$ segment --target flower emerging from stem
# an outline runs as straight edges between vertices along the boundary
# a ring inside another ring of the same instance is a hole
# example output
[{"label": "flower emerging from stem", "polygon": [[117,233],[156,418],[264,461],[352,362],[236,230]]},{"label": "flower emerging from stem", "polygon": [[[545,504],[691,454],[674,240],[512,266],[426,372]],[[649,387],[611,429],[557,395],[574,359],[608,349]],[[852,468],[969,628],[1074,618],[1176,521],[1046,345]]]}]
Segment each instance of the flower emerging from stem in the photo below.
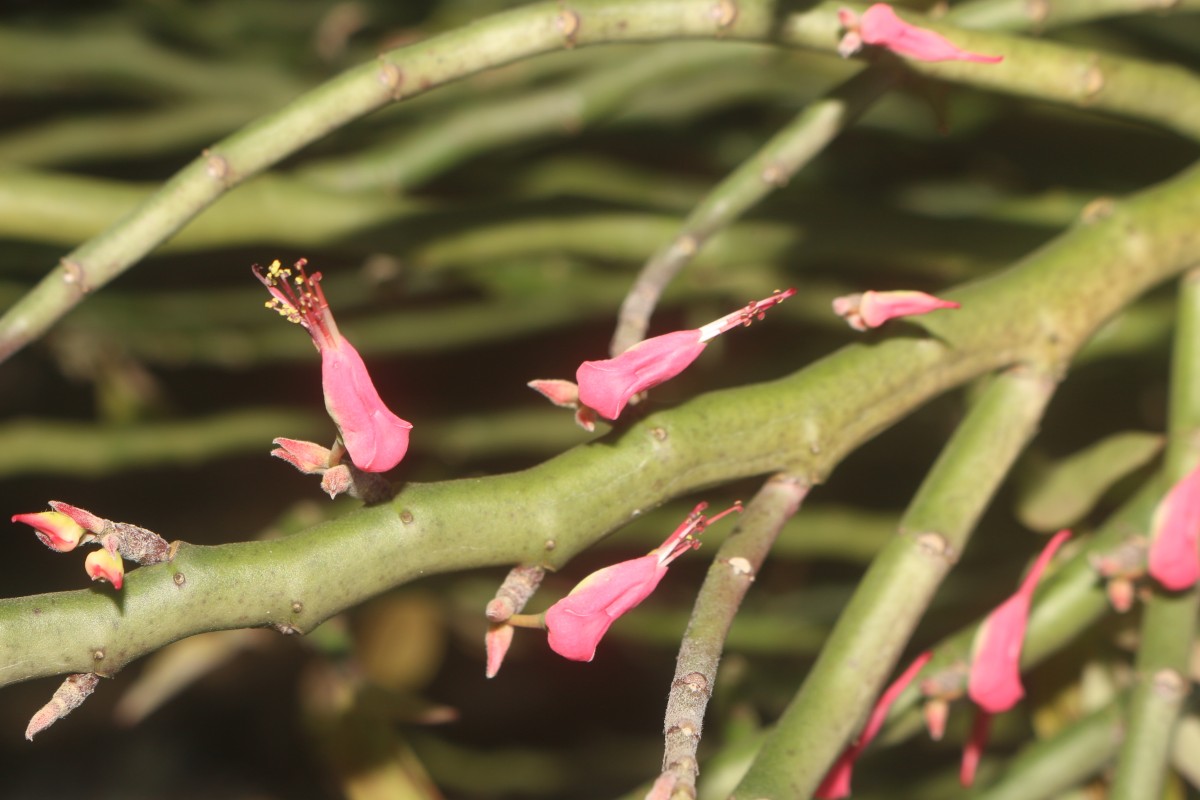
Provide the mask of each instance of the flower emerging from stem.
[{"label": "flower emerging from stem", "polygon": [[678,528],[657,548],[644,556],[606,567],[591,574],[578,584],[571,592],[548,609],[544,617],[550,648],[570,660],[592,661],[599,641],[616,619],[638,605],[651,593],[666,574],[668,566],[683,553],[700,546],[698,538],[707,526],[731,513],[742,511],[742,504],[738,502],[708,519],[703,515],[708,503],[700,503]]},{"label": "flower emerging from stem", "polygon": [[1148,573],[1163,587],[1172,591],[1182,591],[1194,585],[1200,577],[1200,553],[1198,549],[1198,536],[1200,532],[1200,468],[1198,466],[1173,485],[1156,510],[1152,524],[1152,538],[1148,559]]},{"label": "flower emerging from stem", "polygon": [[838,12],[839,20],[847,32],[838,46],[839,55],[847,57],[857,52],[863,44],[878,46],[900,55],[928,62],[956,60],[986,63],[996,63],[1003,60],[1003,56],[989,56],[964,50],[954,45],[944,37],[930,30],[915,26],[900,19],[890,5],[877,2],[858,18],[851,10],[843,8]]},{"label": "flower emerging from stem", "polygon": [[861,733],[843,752],[833,765],[816,791],[815,797],[824,800],[836,800],[850,795],[850,786],[853,767],[857,759],[881,729],[891,706],[922,669],[932,656],[932,652],[928,651],[919,655],[910,665],[881,695],[873,708]]},{"label": "flower emerging from stem", "polygon": [[[1057,551],[1070,535],[1070,531],[1064,530],[1057,533],[1047,544],[1014,594],[987,617],[977,634],[968,684],[968,696],[978,707],[977,714],[985,718],[1009,710],[1025,695],[1020,676],[1020,658],[1034,591],[1042,575]],[[975,769],[989,730],[989,720],[977,718],[965,752],[960,778],[963,784],[969,786],[973,781]]]},{"label": "flower emerging from stem", "polygon": [[878,327],[890,319],[924,314],[941,309],[959,309],[960,303],[947,301],[919,291],[902,290],[881,292],[871,291],[839,297],[834,300],[832,306],[835,313],[843,317],[852,328],[862,331]]},{"label": "flower emerging from stem", "polygon": [[697,329],[671,332],[639,342],[614,358],[604,360],[583,362],[577,370],[578,402],[609,420],[615,420],[633,396],[675,377],[691,364],[705,348],[710,339],[735,327],[747,326],[757,319],[761,320],[766,310],[793,295],[795,289],[788,289],[755,302]]},{"label": "flower emerging from stem", "polygon": [[315,272],[310,275],[304,269],[307,260],[301,258],[291,269],[282,267],[277,259],[264,271],[256,265],[253,272],[274,297],[265,305],[308,330],[322,358],[322,382],[327,410],[336,425],[351,460],[357,468],[365,472],[383,472],[391,469],[403,459],[408,447],[411,424],[391,412],[382,401],[372,382],[361,356],[339,331],[320,285],[321,273]]}]

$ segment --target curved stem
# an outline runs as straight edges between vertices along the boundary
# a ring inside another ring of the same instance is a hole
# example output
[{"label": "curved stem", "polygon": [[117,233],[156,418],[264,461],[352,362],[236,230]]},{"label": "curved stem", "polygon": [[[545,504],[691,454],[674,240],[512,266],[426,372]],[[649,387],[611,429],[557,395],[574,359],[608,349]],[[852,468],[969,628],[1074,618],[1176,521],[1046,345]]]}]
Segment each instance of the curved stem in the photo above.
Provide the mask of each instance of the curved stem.
[{"label": "curved stem", "polygon": [[794,515],[811,486],[789,475],[777,475],[766,483],[747,506],[734,533],[722,544],[714,558],[699,592],[680,649],[668,699],[664,724],[665,745],[662,769],[673,776],[673,793],[683,792],[695,797],[695,781],[698,770],[696,755],[701,737],[704,715],[716,681],[718,665],[728,633],[743,599],[784,524]]},{"label": "curved stem", "polygon": [[1173,181],[1107,208],[1006,272],[950,294],[963,305],[958,313],[919,319],[933,337],[896,336],[846,348],[780,380],[707,394],[614,432],[523,472],[440,483],[405,485],[392,502],[363,509],[286,539],[208,547],[182,546],[172,563],[134,569],[119,597],[95,589],[0,601],[0,685],[64,672],[114,672],[129,661],[176,639],[206,630],[263,625],[307,631],[329,615],[422,575],[482,566],[520,563],[555,567],[643,510],[690,491],[740,478],[782,471],[816,482],[859,445],[935,395],[978,376],[1015,363],[1050,364],[1064,362],[1106,320],[1149,287],[1200,260],[1200,238],[1185,236],[1200,213],[1200,169],[1192,169]]},{"label": "curved stem", "polygon": [[716,185],[691,212],[670,243],[657,251],[644,266],[622,302],[610,349],[612,355],[618,355],[645,338],[651,314],[666,287],[716,232],[726,227],[773,190],[787,184],[791,177],[876,101],[896,79],[893,70],[871,68],[860,72],[806,108],[733,172]]},{"label": "curved stem", "polygon": [[[1141,629],[1141,641],[1136,660],[1137,682],[1133,690],[1128,713],[1129,732],[1119,756],[1110,798],[1121,800],[1159,796],[1165,783],[1173,732],[1190,689],[1189,662],[1200,603],[1200,585],[1176,593],[1155,585],[1146,602]],[[1172,361],[1169,438],[1166,472],[1171,483],[1189,473],[1200,459],[1200,355],[1197,351],[1200,334],[1200,272],[1194,271],[1182,278],[1179,294],[1179,308]]]},{"label": "curved stem", "polygon": [[738,798],[808,797],[816,787],[878,695],[942,580],[962,552],[977,521],[1019,454],[1034,433],[1056,385],[1052,371],[1016,370],[996,377],[945,447],[901,521],[899,533],[877,556],[856,590],[799,691],[777,723],[733,795]]},{"label": "curved stem", "polygon": [[[803,12],[782,17],[773,0],[736,0],[728,4],[729,13],[714,13],[714,0],[575,0],[569,5],[558,2],[539,3],[495,15],[466,27],[384,54],[377,61],[351,69],[209,148],[120,221],[67,255],[40,283],[0,318],[0,359],[4,359],[39,336],[91,292],[103,286],[169,238],[230,189],[332,131],[391,102],[408,98],[482,70],[553,50],[619,41],[654,41],[685,38],[717,38],[768,41],[835,52],[840,36],[837,2],[825,2]],[[958,30],[930,22],[929,28],[953,35],[957,44],[976,51],[1005,53],[1005,62],[999,65],[905,62],[913,71],[968,85],[1146,120],[1194,138],[1200,138],[1200,80],[1186,70],[1044,42]]]}]

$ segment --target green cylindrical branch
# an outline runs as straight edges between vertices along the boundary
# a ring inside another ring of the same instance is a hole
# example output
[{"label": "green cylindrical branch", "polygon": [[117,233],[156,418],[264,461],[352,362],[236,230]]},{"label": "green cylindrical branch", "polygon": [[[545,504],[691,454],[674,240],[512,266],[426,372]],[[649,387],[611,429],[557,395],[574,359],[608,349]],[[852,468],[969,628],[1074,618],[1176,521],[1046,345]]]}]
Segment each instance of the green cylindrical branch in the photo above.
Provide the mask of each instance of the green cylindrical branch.
[{"label": "green cylindrical branch", "polygon": [[[781,20],[772,0],[738,0],[728,13],[714,13],[713,0],[577,0],[568,8],[557,2],[538,3],[501,13],[466,27],[385,54],[378,60],[345,72],[213,146],[167,181],[158,191],[101,234],[69,253],[33,290],[0,318],[0,359],[35,339],[86,295],[104,285],[169,238],[230,189],[332,131],[380,107],[489,68],[563,48],[620,41],[655,41],[685,38],[764,40],[834,52],[842,34],[837,14],[842,3],[827,2]],[[1043,42],[955,30],[955,42],[975,51],[1005,53],[1003,65],[906,62],[912,70],[968,85],[1141,119],[1200,138],[1200,80],[1185,70]]]},{"label": "green cylindrical branch", "polygon": [[693,797],[698,769],[696,756],[708,702],[716,685],[717,669],[728,633],[742,601],[784,524],[793,516],[810,489],[804,482],[788,475],[777,475],[767,482],[747,506],[735,532],[719,548],[698,594],[688,626],[682,641],[669,694],[664,723],[665,745],[663,763],[664,775],[670,775],[674,793],[691,791]]},{"label": "green cylindrical branch", "polygon": [[1127,697],[1120,697],[1065,727],[1050,737],[1032,744],[1024,749],[1006,765],[1003,779],[973,797],[977,800],[1041,800],[1056,797],[1101,772],[1117,752],[1125,734],[1124,707]]},{"label": "green cylindrical branch", "polygon": [[968,0],[953,7],[953,21],[964,27],[997,31],[1042,30],[1114,16],[1147,13],[1179,12],[1200,9],[1199,0],[1172,0],[1168,3],[1158,0],[1058,0],[1054,2],[1034,3],[1027,0]]},{"label": "green cylindrical branch", "polygon": [[786,709],[733,795],[738,798],[784,798],[810,796],[881,690],[946,573],[957,560],[977,522],[1016,459],[1035,431],[1056,384],[1052,371],[1013,370],[995,378],[952,437],[919,490],[901,522],[899,534],[873,561],[797,694]]},{"label": "green cylindrical branch", "polygon": [[609,352],[615,356],[645,338],[650,316],[666,287],[706,244],[711,237],[760,201],[773,190],[786,184],[796,172],[822,151],[839,133],[851,124],[885,92],[895,79],[895,75],[885,70],[868,69],[856,75],[805,109],[733,172],[716,185],[692,211],[668,244],[661,246],[644,266],[622,304]]},{"label": "green cylindrical branch", "polygon": [[0,601],[0,682],[8,683],[50,674],[112,671],[167,642],[204,630],[263,625],[306,631],[333,613],[422,575],[492,565],[523,563],[555,567],[645,509],[694,490],[753,475],[783,471],[817,481],[859,445],[938,393],[1014,362],[1049,364],[1067,358],[1108,318],[1150,286],[1200,260],[1200,238],[1183,236],[1200,213],[1200,169],[1193,172],[1110,209],[1107,217],[1089,219],[1005,273],[954,292],[960,311],[921,318],[933,337],[896,336],[846,348],[780,380],[708,394],[654,415],[520,473],[404,487],[392,503],[369,507],[285,539],[210,547],[183,546],[171,563],[133,570],[117,604],[110,595],[90,590]]},{"label": "green cylindrical branch", "polygon": [[329,158],[305,165],[295,174],[323,186],[341,190],[385,189],[407,191],[436,175],[480,153],[541,137],[570,135],[625,106],[636,92],[653,83],[703,78],[716,71],[744,69],[749,56],[758,57],[758,53],[718,45],[694,46],[683,48],[666,48],[638,54],[620,63],[598,65],[588,74],[559,86],[462,109],[391,142],[347,156]]},{"label": "green cylindrical branch", "polygon": [[[1174,591],[1153,582],[1153,591],[1146,600],[1136,664],[1137,682],[1131,697],[1128,714],[1129,732],[1120,753],[1110,797],[1120,800],[1159,796],[1165,783],[1174,729],[1191,687],[1189,667],[1197,617],[1200,607],[1200,585]],[[1200,460],[1200,281],[1200,272],[1192,271],[1181,280],[1175,340],[1172,359],[1169,437],[1166,473],[1172,485],[1192,471]],[[1163,534],[1165,526],[1150,533],[1152,538]],[[1190,518],[1184,524],[1196,524]],[[1156,515],[1156,529],[1161,517]]]}]

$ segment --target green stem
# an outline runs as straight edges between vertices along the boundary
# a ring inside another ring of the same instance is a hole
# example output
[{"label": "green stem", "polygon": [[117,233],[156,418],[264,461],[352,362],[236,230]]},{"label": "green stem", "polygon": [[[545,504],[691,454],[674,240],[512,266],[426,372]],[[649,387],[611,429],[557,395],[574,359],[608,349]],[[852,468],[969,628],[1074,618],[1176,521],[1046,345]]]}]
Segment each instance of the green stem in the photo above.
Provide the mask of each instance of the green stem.
[{"label": "green stem", "polygon": [[1028,746],[1005,766],[1002,779],[984,791],[971,796],[977,800],[1048,800],[1080,784],[1099,773],[1117,752],[1125,733],[1123,707],[1127,698],[1122,696],[1064,728],[1051,737]]},{"label": "green stem", "polygon": [[1168,5],[1161,0],[1057,0],[1037,3],[1026,0],[967,0],[953,7],[954,23],[967,28],[1001,31],[1042,30],[1090,21],[1106,17],[1152,12],[1156,13],[1200,10],[1200,0],[1172,0]]},{"label": "green stem", "polygon": [[873,561],[796,696],[784,712],[733,795],[738,798],[789,798],[810,796],[882,689],[944,576],[962,553],[978,520],[1020,452],[1034,433],[1055,387],[1052,365],[1046,370],[1014,370],[996,377],[955,433],[926,478],[900,524],[899,533]]},{"label": "green stem", "polygon": [[669,694],[664,723],[665,745],[663,763],[664,773],[671,772],[675,779],[673,793],[685,792],[695,797],[695,783],[698,767],[696,756],[701,737],[705,712],[716,681],[718,664],[731,626],[743,599],[784,524],[794,515],[811,487],[790,475],[777,475],[766,483],[747,506],[735,533],[726,540],[716,554],[697,597],[687,629],[683,637]]},{"label": "green stem", "polygon": [[[714,14],[714,0],[576,0],[569,6],[556,2],[539,3],[504,12],[457,30],[384,54],[378,60],[347,71],[209,148],[128,215],[66,256],[40,283],[0,318],[0,360],[34,340],[91,292],[103,286],[172,236],[228,190],[325,135],[382,106],[492,67],[558,49],[620,41],[655,41],[684,38],[717,38],[768,41],[834,52],[840,39],[839,2],[827,2],[781,19],[774,0],[737,0],[728,4],[729,13]],[[931,22],[930,27],[954,36],[956,43],[973,50],[1006,54],[1001,65],[905,62],[913,71],[968,85],[1145,120],[1200,139],[1200,80],[1186,70],[1044,42],[951,29]]]},{"label": "green stem", "polygon": [[806,108],[733,172],[716,185],[691,212],[668,245],[659,249],[644,266],[622,303],[610,349],[611,354],[618,355],[645,338],[651,314],[666,287],[713,235],[758,203],[771,191],[782,186],[879,98],[895,82],[895,72],[884,69],[868,69],[859,73]]},{"label": "green stem", "polygon": [[772,382],[708,393],[519,473],[430,484],[406,484],[391,503],[365,508],[286,539],[208,547],[182,546],[173,562],[133,570],[119,596],[92,589],[0,601],[0,685],[65,672],[113,672],[131,660],[179,638],[206,630],[265,625],[287,630],[311,630],[321,620],[382,591],[425,575],[490,565],[541,564],[552,569],[644,510],[688,492],[741,478],[783,471],[818,482],[847,454],[933,396],[1007,365],[1064,363],[1103,322],[1150,287],[1200,260],[1200,238],[1186,236],[1200,212],[1200,168],[1112,207],[1077,226],[1008,271],[949,294],[962,303],[961,311],[916,319],[933,337],[902,335],[848,347],[792,375]]},{"label": "green stem", "polygon": [[[1141,629],[1141,640],[1136,661],[1137,682],[1132,693],[1128,714],[1129,732],[1120,753],[1110,797],[1114,800],[1159,797],[1165,784],[1173,732],[1190,688],[1189,661],[1200,602],[1200,586],[1174,593],[1156,585],[1145,603]],[[1171,484],[1190,472],[1200,458],[1200,305],[1200,272],[1191,272],[1181,280],[1172,366],[1169,436],[1166,471]]]}]

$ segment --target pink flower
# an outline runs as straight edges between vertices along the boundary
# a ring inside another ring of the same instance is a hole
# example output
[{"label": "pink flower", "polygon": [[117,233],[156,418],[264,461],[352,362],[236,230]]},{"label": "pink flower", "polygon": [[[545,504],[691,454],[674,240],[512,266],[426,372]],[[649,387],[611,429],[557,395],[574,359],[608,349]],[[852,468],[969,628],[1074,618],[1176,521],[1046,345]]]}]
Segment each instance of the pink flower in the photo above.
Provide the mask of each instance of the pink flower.
[{"label": "pink flower", "polygon": [[306,274],[304,267],[307,260],[301,259],[295,263],[296,278],[291,269],[282,268],[278,260],[272,262],[265,274],[256,265],[253,272],[274,296],[266,305],[308,330],[322,357],[322,382],[327,410],[338,428],[343,442],[355,466],[366,472],[385,472],[401,461],[407,451],[412,425],[391,412],[378,395],[359,353],[339,332],[320,285],[321,273]]},{"label": "pink flower", "polygon": [[748,325],[755,319],[761,319],[766,310],[793,295],[796,290],[788,289],[746,306],[698,329],[671,332],[639,342],[614,358],[598,361],[584,361],[577,370],[578,401],[607,419],[616,420],[632,396],[673,378],[690,365],[703,351],[710,339],[735,327]]},{"label": "pink flower", "polygon": [[556,652],[570,660],[591,661],[600,640],[615,620],[642,602],[654,589],[665,575],[669,564],[685,552],[699,546],[698,537],[708,525],[733,512],[743,510],[740,502],[708,519],[702,513],[707,507],[707,503],[699,503],[687,518],[663,544],[645,556],[606,567],[591,574],[578,584],[571,593],[551,606],[545,614],[549,645]]},{"label": "pink flower", "polygon": [[100,580],[107,581],[112,584],[115,589],[122,589],[124,570],[122,557],[116,552],[102,547],[90,552],[85,561],[85,570],[93,581]]},{"label": "pink flower", "polygon": [[69,516],[58,511],[18,514],[11,517],[12,521],[27,524],[34,528],[35,534],[41,542],[50,548],[60,552],[68,552],[76,548],[80,542],[95,538]]},{"label": "pink flower", "polygon": [[[1070,531],[1064,530],[1057,533],[1046,545],[1015,594],[995,609],[984,622],[977,635],[968,683],[968,696],[979,708],[978,715],[986,717],[1007,711],[1024,696],[1019,663],[1034,591],[1041,576],[1057,551],[1070,535]],[[977,719],[967,748],[964,752],[963,768],[960,777],[965,785],[970,785],[979,756],[987,736],[989,724],[987,719]]]},{"label": "pink flower", "polygon": [[1167,589],[1174,591],[1185,590],[1195,584],[1200,576],[1200,552],[1198,548],[1198,535],[1200,531],[1200,467],[1197,467],[1176,483],[1169,491],[1156,510],[1152,524],[1152,539],[1148,560],[1148,570],[1151,576]]},{"label": "pink flower", "polygon": [[815,797],[824,800],[834,800],[850,795],[851,778],[853,767],[857,759],[879,732],[885,720],[890,707],[931,658],[932,652],[927,651],[918,656],[913,662],[880,696],[859,736],[848,746],[833,765],[816,791]]},{"label": "pink flower", "polygon": [[986,63],[996,63],[1003,60],[1003,56],[989,56],[962,50],[937,33],[909,24],[898,17],[891,6],[883,3],[875,3],[859,18],[849,9],[842,9],[838,12],[839,20],[847,32],[837,49],[844,58],[858,51],[863,43],[882,47],[900,55],[928,62],[956,60]]},{"label": "pink flower", "polygon": [[944,300],[922,292],[905,290],[881,292],[871,291],[839,297],[833,301],[833,309],[836,314],[845,318],[850,326],[861,331],[878,327],[890,319],[901,317],[925,314],[935,310],[961,308],[959,303]]}]

